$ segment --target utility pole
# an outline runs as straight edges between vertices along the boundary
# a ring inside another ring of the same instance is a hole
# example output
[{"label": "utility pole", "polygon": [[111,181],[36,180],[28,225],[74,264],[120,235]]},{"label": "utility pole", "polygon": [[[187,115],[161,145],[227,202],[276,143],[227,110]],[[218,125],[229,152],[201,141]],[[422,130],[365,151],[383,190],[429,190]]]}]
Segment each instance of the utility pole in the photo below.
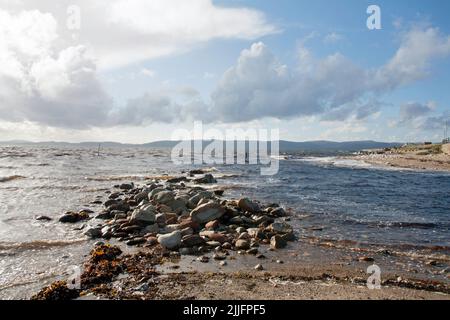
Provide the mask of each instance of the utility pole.
[{"label": "utility pole", "polygon": [[450,140],[448,134],[448,125],[449,119],[448,117],[445,121],[445,125],[444,138],[443,142],[446,143],[450,143]]}]

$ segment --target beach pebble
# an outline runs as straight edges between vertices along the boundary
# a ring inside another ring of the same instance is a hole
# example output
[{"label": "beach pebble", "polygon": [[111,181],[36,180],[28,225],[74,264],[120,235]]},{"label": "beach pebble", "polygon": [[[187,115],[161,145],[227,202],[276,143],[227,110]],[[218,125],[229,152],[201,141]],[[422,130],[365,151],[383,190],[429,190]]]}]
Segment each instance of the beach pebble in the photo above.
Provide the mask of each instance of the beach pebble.
[{"label": "beach pebble", "polygon": [[158,238],[158,242],[164,247],[168,249],[174,249],[180,246],[182,237],[181,236],[181,232],[177,230],[171,233],[163,235],[159,235]]},{"label": "beach pebble", "polygon": [[192,234],[194,235],[187,235],[182,237],[182,242],[183,246],[190,247],[203,245],[205,242],[205,241],[202,237],[197,234]]},{"label": "beach pebble", "polygon": [[373,262],[375,259],[371,257],[363,256],[362,257],[358,257],[358,261],[363,262]]},{"label": "beach pebble", "polygon": [[91,227],[87,229],[83,234],[93,239],[102,237],[102,232],[100,228],[95,228]]},{"label": "beach pebble", "polygon": [[276,236],[272,236],[270,242],[270,248],[273,249],[279,249],[284,248],[287,244],[285,240],[280,236],[278,235],[274,235]]},{"label": "beach pebble", "polygon": [[191,211],[190,215],[192,219],[192,221],[197,222],[201,224],[218,219],[225,213],[225,209],[221,206],[220,205],[213,202],[209,202],[211,203],[204,204],[197,207],[193,210]]},{"label": "beach pebble", "polygon": [[271,211],[270,212],[271,215],[277,217],[285,217],[286,215],[286,213],[284,209],[280,207],[278,208],[277,208]]},{"label": "beach pebble", "polygon": [[155,234],[159,232],[159,228],[158,224],[154,223],[156,224],[151,224],[146,226],[143,230],[143,233],[146,234]]},{"label": "beach pebble", "polygon": [[59,222],[64,223],[75,223],[84,220],[89,219],[89,214],[84,212],[76,213],[78,212],[66,212],[64,215],[59,218]]},{"label": "beach pebble", "polygon": [[264,268],[261,264],[257,264],[254,268],[254,269],[259,271],[264,270]]},{"label": "beach pebble", "polygon": [[258,249],[256,248],[252,248],[248,250],[245,252],[248,254],[254,255],[258,254]]},{"label": "beach pebble", "polygon": [[53,219],[47,216],[41,215],[39,217],[38,215],[35,219],[39,221],[50,221]]},{"label": "beach pebble", "polygon": [[242,198],[238,200],[238,207],[244,211],[253,212],[251,213],[259,212],[260,210],[260,208],[258,204],[254,202],[247,198]]},{"label": "beach pebble", "polygon": [[194,182],[200,184],[208,184],[217,183],[217,180],[214,178],[212,174],[205,174],[204,176],[200,178],[194,179]]},{"label": "beach pebble", "polygon": [[291,233],[293,232],[293,228],[288,224],[284,222],[274,222],[269,226],[269,230],[272,232],[276,233],[285,234]]},{"label": "beach pebble", "polygon": [[204,263],[208,263],[209,261],[209,257],[205,256],[200,256],[202,257],[197,258],[197,261]]},{"label": "beach pebble", "polygon": [[130,190],[134,188],[134,183],[124,183],[120,185],[119,184],[119,189],[126,190]]},{"label": "beach pebble", "polygon": [[125,243],[130,246],[146,243],[144,242],[148,242],[147,241],[146,239],[142,237],[137,237],[139,238],[134,238],[130,240],[129,240]]},{"label": "beach pebble", "polygon": [[220,224],[218,220],[215,220],[208,222],[205,226],[206,229],[214,230],[218,228]]},{"label": "beach pebble", "polygon": [[156,220],[156,212],[157,214],[156,208],[152,205],[150,204],[134,210],[131,216],[131,221],[149,225],[154,223]]},{"label": "beach pebble", "polygon": [[250,248],[250,244],[249,241],[245,240],[244,240],[240,239],[242,240],[237,240],[235,244],[235,246],[237,249],[241,249],[246,250]]},{"label": "beach pebble", "polygon": [[217,253],[213,255],[213,259],[216,260],[225,260],[226,258],[226,256],[221,254],[217,254]]}]

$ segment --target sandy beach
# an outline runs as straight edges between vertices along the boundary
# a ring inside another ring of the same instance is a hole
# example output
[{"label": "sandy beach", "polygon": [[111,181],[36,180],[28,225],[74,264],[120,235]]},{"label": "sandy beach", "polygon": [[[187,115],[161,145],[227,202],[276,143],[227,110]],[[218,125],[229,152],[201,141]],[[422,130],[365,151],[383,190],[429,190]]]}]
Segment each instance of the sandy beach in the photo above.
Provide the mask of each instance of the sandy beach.
[{"label": "sandy beach", "polygon": [[444,171],[450,171],[450,144],[444,144],[446,145],[430,146],[425,145],[413,146],[408,146],[400,148],[395,148],[387,150],[378,150],[368,151],[362,154],[344,158],[363,161],[367,163],[379,166],[383,166],[419,170]]}]

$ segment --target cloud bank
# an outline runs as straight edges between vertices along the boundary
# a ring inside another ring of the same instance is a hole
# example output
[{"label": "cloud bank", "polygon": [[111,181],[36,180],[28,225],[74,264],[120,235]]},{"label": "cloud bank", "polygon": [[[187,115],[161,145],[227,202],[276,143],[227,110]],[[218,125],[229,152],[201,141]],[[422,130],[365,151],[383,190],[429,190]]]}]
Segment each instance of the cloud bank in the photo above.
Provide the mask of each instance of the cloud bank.
[{"label": "cloud bank", "polygon": [[[145,60],[188,50],[197,44],[221,38],[255,39],[278,31],[275,26],[268,23],[261,12],[244,8],[227,8],[216,6],[209,0],[184,1],[178,0],[156,2],[132,0],[94,1],[80,0],[79,5],[83,9],[81,28],[77,36],[84,45],[73,44],[71,31],[64,27],[68,1],[62,1],[57,7],[53,1],[43,0],[39,5],[39,10],[33,10],[35,3],[18,1],[1,1],[0,20],[0,119],[11,122],[31,122],[53,127],[83,129],[95,127],[142,126],[152,123],[174,123],[192,120],[210,122],[233,123],[267,118],[290,119],[307,116],[316,116],[324,121],[363,120],[378,112],[385,104],[382,100],[384,94],[428,76],[434,61],[450,56],[450,37],[431,27],[411,29],[402,36],[398,50],[384,65],[371,69],[363,68],[339,53],[320,58],[316,57],[305,47],[299,47],[296,66],[288,66],[278,59],[263,42],[256,42],[241,52],[235,64],[222,75],[208,100],[204,99],[192,88],[180,98],[170,94],[150,92],[131,99],[123,106],[117,106],[103,88],[98,78],[98,69],[118,68],[128,64],[135,64]],[[427,113],[429,117],[436,116],[419,106],[410,106],[401,111],[404,124],[415,114]],[[432,128],[430,123],[423,128]]]},{"label": "cloud bank", "polygon": [[[180,121],[179,112],[184,116],[180,119],[194,119],[229,123],[249,121],[265,118],[289,119],[307,116],[316,116],[325,121],[363,120],[379,112],[381,108],[388,105],[382,101],[383,95],[428,76],[430,67],[436,59],[450,56],[450,37],[442,35],[437,28],[426,28],[424,29],[413,29],[404,34],[395,55],[379,68],[365,69],[339,53],[333,54],[320,59],[315,57],[307,48],[301,47],[298,53],[298,62],[296,66],[290,67],[280,62],[263,42],[255,43],[249,48],[242,51],[235,65],[223,74],[211,96],[211,101],[207,104],[197,101],[202,108],[193,108],[191,103],[185,105],[181,104],[171,111],[178,115],[168,120]],[[152,101],[148,95],[139,102],[142,109],[147,102],[148,108],[152,108]],[[148,121],[161,120],[149,117]]]}]

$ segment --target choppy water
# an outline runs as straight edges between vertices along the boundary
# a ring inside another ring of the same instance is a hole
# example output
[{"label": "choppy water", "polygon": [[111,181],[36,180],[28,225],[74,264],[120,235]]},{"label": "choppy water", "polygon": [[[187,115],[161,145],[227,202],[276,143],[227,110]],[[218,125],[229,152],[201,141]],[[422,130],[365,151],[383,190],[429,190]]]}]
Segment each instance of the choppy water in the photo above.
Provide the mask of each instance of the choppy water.
[{"label": "choppy water", "polygon": [[[299,222],[302,236],[339,240],[350,240],[355,243],[385,245],[403,247],[450,247],[450,174],[378,168],[359,162],[344,161],[333,158],[290,158],[280,162],[279,175],[268,177],[260,176],[260,167],[245,165],[216,166],[215,176],[222,177],[218,184],[228,186],[226,196],[246,195],[266,202],[277,202],[292,209],[297,215],[310,215]],[[170,162],[169,151],[148,149],[106,149],[98,156],[97,151],[86,148],[51,148],[28,146],[0,147],[0,298],[27,297],[30,291],[39,289],[46,280],[64,272],[69,265],[80,265],[91,245],[75,227],[59,224],[56,220],[64,211],[91,208],[98,211],[101,207],[89,204],[117,183],[131,181],[145,183],[146,179],[165,174],[176,175],[190,167],[176,166]],[[55,219],[49,223],[34,220],[37,215],[46,215]]]}]

